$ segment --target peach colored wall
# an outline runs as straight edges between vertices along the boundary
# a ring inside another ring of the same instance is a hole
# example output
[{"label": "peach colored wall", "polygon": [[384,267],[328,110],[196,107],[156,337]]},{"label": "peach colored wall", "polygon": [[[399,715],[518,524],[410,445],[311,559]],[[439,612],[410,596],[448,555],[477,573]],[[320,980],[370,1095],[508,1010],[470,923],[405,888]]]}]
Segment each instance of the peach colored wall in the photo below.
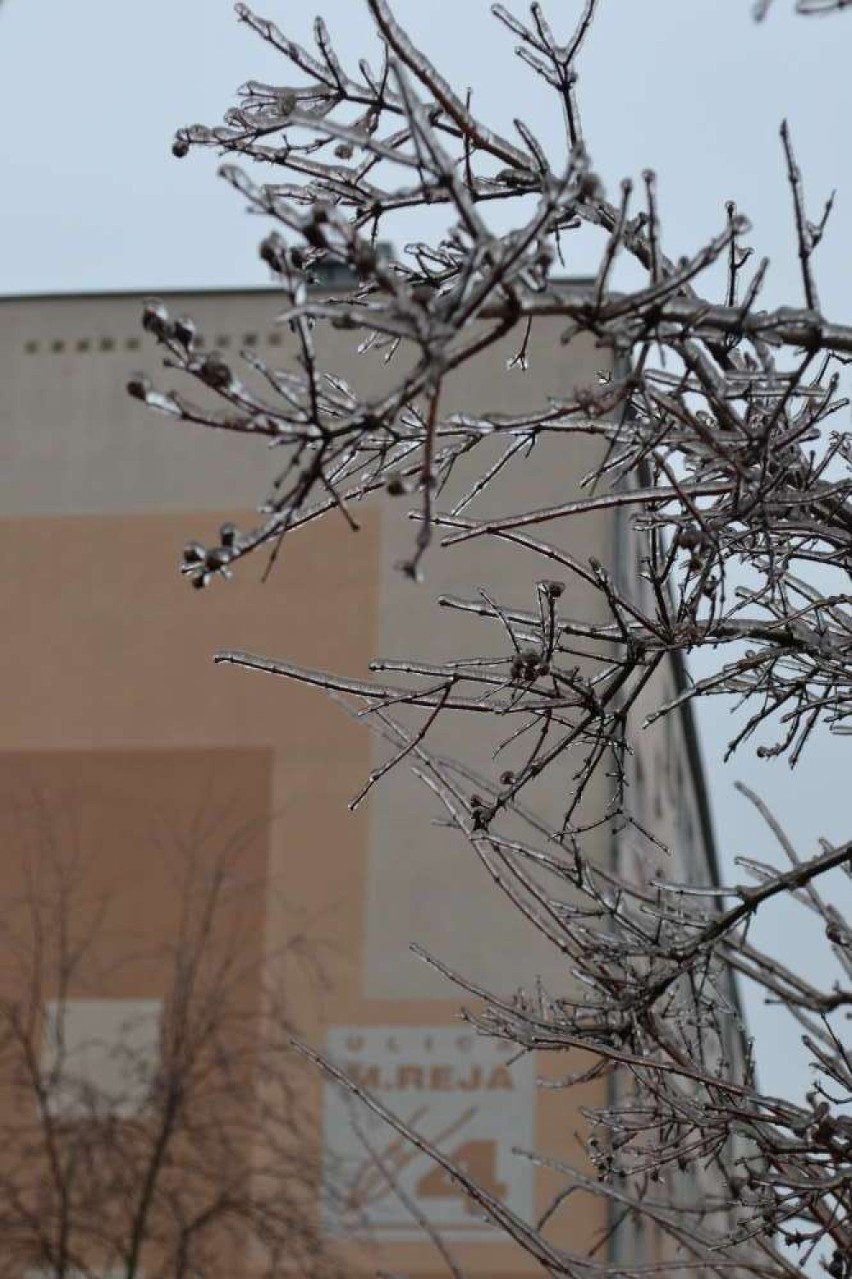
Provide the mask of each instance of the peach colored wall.
[{"label": "peach colored wall", "polygon": [[[205,1169],[210,1181],[190,1181],[175,1169],[186,1154],[186,1128],[178,1122],[159,1178],[141,1267],[150,1268],[158,1230],[171,1228],[162,1207],[180,1185],[181,1203],[207,1206],[234,1160],[253,1157],[240,1098],[253,1079],[260,1032],[260,970],[263,960],[272,753],[264,749],[140,749],[0,751],[0,1200],[4,1223],[3,1275],[11,1257],[26,1257],[37,1232],[20,1226],[20,1204],[31,1203],[45,1237],[54,1246],[60,1236],[61,1198],[55,1170],[66,1158],[68,1171],[58,1179],[73,1208],[70,1248],[96,1268],[104,1239],[128,1239],[145,1172],[151,1165],[162,1109],[152,1117],[143,1103],[147,1085],[138,1072],[157,1069],[161,1040],[194,1044],[192,1073],[178,1066],[189,1124],[205,1119],[210,1135],[208,1159],[214,1161],[213,1129],[227,1139],[228,1162]],[[85,1130],[93,1125],[92,1101],[74,1085],[84,1058],[95,1089],[117,1089],[116,1124],[92,1164],[78,1179],[69,1171],[86,1159]],[[60,1065],[67,1083],[51,1087],[47,1118],[39,1117],[34,1071]],[[229,1061],[228,1076],[205,1069],[205,1017],[216,1017],[215,1050]],[[133,1073],[111,1054],[117,1036],[133,1056]],[[181,975],[191,972],[194,992],[189,1008],[181,1003]],[[53,1005],[64,1048],[60,1049],[43,1015]],[[138,1179],[122,1179],[133,1158],[139,1161]],[[215,1245],[222,1251],[231,1247],[224,1232]],[[140,1028],[139,1015],[154,1018]]]},{"label": "peach colored wall", "polygon": [[[442,646],[481,647],[477,624],[446,620],[429,601],[439,590],[488,583],[529,607],[530,569],[522,555],[503,557],[504,570],[472,550],[432,556],[427,585],[417,588],[391,572],[399,538],[412,535],[394,510],[367,509],[355,537],[333,517],[291,539],[268,583],[259,585],[259,565],[244,567],[232,582],[194,593],[176,572],[180,548],[189,537],[209,537],[224,517],[245,522],[275,459],[232,439],[210,439],[145,413],[125,397],[122,384],[129,370],[154,364],[151,352],[126,349],[138,333],[136,299],[37,300],[0,303],[0,373],[4,386],[0,512],[5,617],[14,619],[0,638],[0,751],[199,751],[270,752],[267,929],[270,953],[284,931],[303,928],[322,951],[332,984],[321,1000],[305,986],[298,1014],[306,1037],[322,1043],[328,1026],[452,1026],[461,999],[408,960],[407,945],[416,938],[475,978],[513,987],[543,971],[552,984],[566,980],[558,962],[499,897],[468,849],[439,837],[427,826],[428,807],[407,780],[385,788],[353,816],[345,806],[372,766],[374,748],[366,731],[320,694],[260,675],[212,665],[217,647],[236,647],[359,675],[376,652],[408,652],[427,637]],[[269,334],[277,305],[271,295],[213,295],[178,300],[175,310],[192,308],[211,335]],[[542,1092],[535,1105],[535,1141],[552,1154],[581,1156],[574,1139],[580,1104],[601,1093],[597,1084],[582,1093]],[[564,391],[609,361],[589,346],[568,353],[546,334],[534,367],[537,394]],[[508,411],[524,402],[524,379],[505,373],[507,350],[500,349],[480,369],[481,382],[450,388],[450,399]],[[459,1259],[472,1273],[518,1275],[536,1269],[502,1242],[458,1244]],[[579,445],[570,474],[564,476],[542,448],[536,476],[545,501],[563,498],[592,460]],[[382,1265],[426,1276],[436,1270],[433,1253],[421,1243],[393,1242],[382,1249]],[[580,1249],[602,1224],[598,1207],[558,1216],[553,1237]],[[608,558],[608,526],[601,520],[556,534]],[[343,335],[329,336],[330,356],[348,368]],[[542,1207],[555,1175],[538,1173],[535,1199]],[[136,856],[138,845],[121,841],[116,819],[116,858]],[[544,1073],[563,1069],[558,1062],[536,1064]],[[167,809],[168,786],[152,803]],[[478,742],[463,735],[462,747],[476,752]],[[309,1106],[321,1107],[319,1080]],[[356,1253],[365,1266],[374,1260],[369,1250]]]}]

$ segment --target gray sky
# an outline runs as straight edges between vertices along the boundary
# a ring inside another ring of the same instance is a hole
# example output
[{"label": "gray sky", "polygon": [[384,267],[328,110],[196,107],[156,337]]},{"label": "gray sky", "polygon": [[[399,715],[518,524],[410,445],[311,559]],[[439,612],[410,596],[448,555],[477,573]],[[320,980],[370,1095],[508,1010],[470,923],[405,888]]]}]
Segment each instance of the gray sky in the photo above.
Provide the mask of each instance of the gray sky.
[{"label": "gray sky", "polygon": [[[0,215],[0,293],[261,285],[268,279],[255,251],[264,227],[243,212],[239,198],[216,178],[213,153],[177,161],[169,154],[173,130],[182,123],[217,121],[239,83],[250,78],[280,80],[281,62],[236,21],[228,0],[150,0],[131,6],[100,0],[6,0],[0,9],[0,115],[3,127],[3,200]],[[793,17],[793,0],[777,0],[772,17],[760,27],[750,20],[750,0],[605,0],[582,65],[581,100],[593,163],[610,187],[647,166],[657,169],[667,251],[675,255],[693,250],[723,223],[725,199],[734,198],[753,221],[752,244],[773,259],[767,300],[799,303],[800,294],[778,126],[788,116],[814,214],[833,186],[838,188],[836,215],[820,256],[822,302],[832,319],[852,319],[847,228],[852,208],[852,154],[845,143],[852,110],[852,15],[823,20]],[[738,776],[760,791],[806,852],[820,833],[839,840],[849,833],[844,783],[850,772],[843,742],[819,741],[796,771],[743,756],[722,767],[719,747],[730,718],[724,707],[702,713],[705,752],[724,866],[738,853],[769,854],[773,842],[731,785]],[[396,0],[395,11],[451,81],[474,89],[474,106],[505,130],[520,113],[544,141],[561,146],[561,120],[549,98],[513,58],[508,33],[490,17],[485,0]],[[259,0],[258,11],[307,41],[314,12],[323,12],[343,56],[355,60],[369,45],[363,0]],[[786,1036],[752,1006],[764,1083],[779,1089],[803,1077]],[[794,912],[778,910],[756,933],[780,938],[787,957],[814,964],[815,940]],[[580,241],[571,272],[582,275],[595,267]],[[551,0],[549,16],[580,11],[579,0]]]}]

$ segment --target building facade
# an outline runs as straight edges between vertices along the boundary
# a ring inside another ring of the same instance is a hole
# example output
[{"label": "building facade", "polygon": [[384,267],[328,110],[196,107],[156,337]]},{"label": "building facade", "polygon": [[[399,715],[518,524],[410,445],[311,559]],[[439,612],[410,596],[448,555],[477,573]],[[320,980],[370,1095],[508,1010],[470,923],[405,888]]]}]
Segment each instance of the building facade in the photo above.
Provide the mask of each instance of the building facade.
[{"label": "building facade", "polygon": [[[427,564],[427,586],[415,586],[393,569],[412,527],[390,502],[367,506],[355,534],[331,516],[291,539],[268,581],[249,563],[229,583],[193,593],[176,570],[182,545],[230,520],[245,526],[268,486],[276,460],[263,442],[216,435],[154,416],[125,394],[128,375],[158,359],[140,335],[141,298],[132,295],[8,298],[0,302],[0,382],[2,393],[0,496],[5,602],[0,730],[4,762],[6,847],[27,848],[34,810],[74,817],[93,893],[110,893],[113,933],[139,927],[165,937],[173,924],[175,891],[169,848],[200,830],[250,830],[245,863],[263,892],[254,898],[247,932],[274,967],[285,939],[305,938],[314,963],[286,969],[292,1017],[300,1033],[531,1220],[549,1200],[560,1179],[512,1153],[515,1147],[582,1162],[580,1107],[605,1100],[599,1084],[564,1092],[537,1088],[536,1078],[559,1075],[560,1062],[524,1060],[470,1032],[458,1018],[461,995],[408,949],[414,941],[474,982],[505,993],[539,979],[554,990],[565,980],[559,956],[528,928],[469,852],[430,820],[435,814],[417,779],[401,772],[353,814],[346,807],[378,759],[381,745],[330,700],[303,687],[212,663],[214,649],[239,648],[358,678],[375,655],[444,658],[479,644],[466,619],[434,610],[433,596],[483,587],[520,607],[530,607],[531,562],[516,548],[490,561],[474,542]],[[378,1123],[366,1138],[389,1161],[403,1198],[377,1172],[345,1094],[315,1074],[303,1095],[328,1171],[322,1230],[341,1243],[353,1270],[375,1266],[432,1279],[441,1269],[405,1199],[439,1226],[467,1273],[518,1279],[536,1268],[484,1223],[426,1156],[410,1154]],[[684,875],[712,884],[716,857],[694,731],[686,712],[649,733],[637,751],[633,784],[638,820],[685,851]],[[157,965],[112,971],[108,939],[99,952],[98,975],[64,991],[71,1037],[108,1040],[127,1017],[155,1018],[164,993]],[[211,344],[224,352],[251,349],[286,363],[293,358],[272,291],[165,296],[171,312],[191,314]],[[586,339],[561,347],[555,328],[539,333],[534,355],[537,401],[593,379],[610,357]],[[523,410],[525,382],[507,371],[507,350],[497,347],[476,363],[477,382],[450,386],[448,406]],[[566,499],[566,477],[544,448],[496,484],[488,502],[526,501],[525,484],[541,505]],[[564,536],[641,587],[623,528],[602,513],[567,526]],[[599,1200],[553,1220],[553,1242],[581,1251],[608,1228]],[[347,333],[324,334],[324,361],[358,385],[381,374],[380,363],[355,359]],[[8,896],[19,896],[26,857],[0,859],[0,879]],[[476,727],[461,723],[443,730],[455,752]],[[627,838],[616,852],[625,865],[640,853]],[[574,477],[593,463],[578,442]],[[47,1022],[58,992],[43,989]],[[666,675],[673,692],[683,675],[673,666]],[[149,1031],[146,1051],[157,1056],[157,1034]],[[103,1052],[88,1068],[109,1073]],[[600,857],[613,856],[602,832]]]}]

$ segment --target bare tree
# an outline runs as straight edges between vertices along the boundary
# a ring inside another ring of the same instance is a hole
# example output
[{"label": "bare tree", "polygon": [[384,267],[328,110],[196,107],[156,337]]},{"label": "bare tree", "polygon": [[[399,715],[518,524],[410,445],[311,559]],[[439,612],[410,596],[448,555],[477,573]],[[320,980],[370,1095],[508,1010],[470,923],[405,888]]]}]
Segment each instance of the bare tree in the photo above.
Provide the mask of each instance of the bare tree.
[{"label": "bare tree", "polygon": [[[298,372],[281,372],[246,350],[258,382],[198,343],[192,323],[151,302],[142,322],[166,350],[168,366],[205,389],[200,399],[134,377],[129,392],[180,421],[269,439],[283,460],[256,526],[185,548],[183,572],[199,588],[265,548],[271,565],[288,535],[331,511],[357,526],[358,506],[372,495],[411,496],[413,532],[400,551],[402,572],[420,579],[433,551],[473,539],[539,556],[526,611],[476,594],[439,601],[503,640],[502,657],[374,664],[375,679],[356,681],[237,651],[217,658],[330,690],[366,710],[393,750],[380,780],[392,786],[395,765],[414,768],[503,890],[561,953],[575,981],[573,998],[480,990],[432,955],[426,958],[474,998],[473,1024],[526,1050],[584,1050],[622,1081],[615,1104],[592,1115],[596,1183],[565,1166],[566,1193],[579,1184],[611,1201],[616,1216],[644,1216],[668,1239],[667,1269],[791,1277],[827,1241],[829,1274],[852,1276],[852,1118],[846,1112],[852,1075],[844,1018],[852,997],[852,932],[832,901],[832,876],[849,880],[852,842],[800,855],[776,827],[786,868],[747,862],[748,883],[705,888],[652,875],[641,884],[597,863],[585,846],[591,824],[636,829],[630,766],[641,721],[665,663],[704,647],[718,655],[717,671],[650,713],[653,721],[693,698],[734,694],[748,714],[729,751],[746,743],[795,763],[818,724],[847,733],[852,677],[852,438],[839,427],[838,367],[852,354],[852,330],[822,314],[813,262],[833,203],[810,213],[788,124],[780,126],[801,275],[802,300],[771,311],[759,309],[768,260],[753,257],[747,218],[729,201],[715,237],[676,261],[666,254],[654,172],[621,183],[610,202],[580,121],[577,65],[598,5],[582,3],[575,27],[557,35],[536,2],[527,21],[494,3],[526,69],[552,89],[565,126],[565,157],[551,157],[520,117],[510,137],[493,130],[413,43],[384,0],[364,0],[384,52],[381,66],[344,67],[320,18],[310,52],[240,3],[237,15],[292,66],[295,83],[247,83],[221,126],[180,129],[173,151],[212,145],[230,158],[221,171],[252,207],[279,225],[259,247],[277,282],[298,356]],[[565,342],[586,333],[614,353],[615,372],[558,400],[539,403],[530,377],[530,411],[509,417],[481,404],[447,416],[441,398],[448,380],[512,334],[521,370],[541,319],[561,320]],[[797,1017],[817,1074],[808,1096],[781,1098],[761,1093],[739,1023],[731,973],[744,974]],[[478,502],[502,467],[522,468],[536,447],[571,448],[579,434],[597,440],[599,461],[578,499],[477,516]],[[818,987],[751,942],[749,921],[786,897],[820,917],[834,969]],[[643,590],[565,552],[552,533],[568,518],[617,508],[641,545]],[[606,1271],[603,1260],[567,1254],[433,1150],[445,1170],[552,1275]],[[314,336],[325,325],[353,333],[353,343],[385,353],[390,376],[382,394],[365,398],[320,362]],[[475,714],[513,748],[513,767],[496,769],[489,742],[476,762],[451,759],[430,748],[435,720]],[[429,206],[446,212],[446,232],[391,262],[377,252],[382,226],[396,211]],[[597,231],[600,248],[591,287],[567,286],[558,274],[565,244],[579,227]],[[616,779],[611,807],[589,818],[580,801],[601,769]],[[556,822],[536,807],[542,774],[558,776],[567,800]],[[344,280],[334,297],[309,292],[315,270],[331,262]],[[573,578],[605,608],[607,624],[576,612]],[[629,257],[645,279],[627,292],[613,289],[615,267]],[[493,209],[517,211],[511,232],[491,231]],[[253,160],[275,176],[262,184],[236,165]],[[725,268],[720,298],[701,291],[716,267]],[[687,1203],[682,1188],[691,1170],[706,1189]],[[843,7],[802,1],[802,13]],[[423,1150],[429,1144],[384,1115]]]},{"label": "bare tree", "polygon": [[[256,920],[267,886],[251,882],[244,865],[244,850],[257,833],[249,830],[179,832],[166,850],[172,866],[174,897],[163,905],[164,919],[143,919],[136,933],[112,920],[117,900],[89,875],[86,844],[73,839],[74,822],[39,801],[36,828],[23,832],[18,848],[5,847],[6,865],[20,864],[20,890],[4,896],[2,915],[4,970],[0,1007],[0,1275],[68,1279],[107,1275],[115,1279],[173,1279],[229,1275],[250,1262],[260,1276],[336,1274],[335,1260],[320,1245],[317,1206],[320,1173],[315,1133],[301,1069],[287,1046],[294,1030],[280,976],[288,963],[311,967],[311,981],[320,977],[316,956],[298,935],[282,940],[275,964],[257,953]],[[162,992],[157,999],[126,996],[136,988]]]}]

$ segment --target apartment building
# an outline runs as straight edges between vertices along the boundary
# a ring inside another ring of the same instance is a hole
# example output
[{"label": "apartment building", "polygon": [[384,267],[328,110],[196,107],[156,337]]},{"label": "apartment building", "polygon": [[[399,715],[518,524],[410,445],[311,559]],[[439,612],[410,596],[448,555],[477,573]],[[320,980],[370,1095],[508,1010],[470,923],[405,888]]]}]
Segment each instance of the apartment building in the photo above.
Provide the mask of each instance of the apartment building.
[{"label": "apartment building", "polygon": [[[193,538],[212,539],[223,521],[247,526],[278,462],[263,442],[205,432],[148,413],[124,392],[128,376],[159,358],[141,332],[139,296],[101,294],[0,300],[0,533],[4,550],[0,749],[3,753],[5,857],[0,859],[0,888],[20,901],[36,814],[55,845],[73,829],[90,899],[110,897],[110,923],[86,976],[58,991],[50,974],[39,988],[48,1029],[61,996],[67,1041],[89,1049],[87,1070],[108,1075],[116,1066],[105,1046],[133,1021],[144,1053],[157,1058],[163,965],[114,965],[111,948],[122,934],[165,940],[177,919],[173,850],[243,831],[240,873],[263,887],[240,916],[254,960],[274,966],[286,950],[289,1011],[301,1034],[533,1220],[559,1184],[558,1175],[511,1153],[515,1147],[580,1161],[580,1107],[603,1100],[602,1083],[563,1092],[537,1087],[537,1077],[559,1077],[561,1062],[513,1059],[509,1049],[473,1035],[457,1015],[463,996],[409,950],[414,941],[471,980],[504,994],[540,979],[552,990],[566,981],[559,956],[532,932],[461,843],[432,822],[435,807],[415,776],[400,772],[352,814],[346,806],[370,772],[382,747],[333,701],[302,686],[212,663],[215,649],[238,648],[361,677],[374,655],[440,657],[479,648],[472,621],[434,608],[436,594],[469,594],[472,583],[526,609],[534,568],[520,549],[489,559],[476,541],[427,562],[427,584],[416,587],[393,568],[412,526],[389,501],[366,507],[357,534],[332,516],[292,538],[266,582],[257,563],[202,592],[191,591],[177,571],[182,546]],[[344,1092],[313,1074],[304,1099],[328,1172],[321,1228],[343,1246],[352,1269],[375,1267],[430,1278],[441,1271],[409,1204],[438,1224],[467,1273],[518,1279],[536,1268],[487,1226],[425,1156],[406,1153],[380,1123],[360,1132]],[[686,711],[648,734],[638,747],[632,782],[639,820],[685,851],[684,874],[712,884],[717,866],[693,721]],[[255,350],[286,365],[292,355],[274,291],[165,295],[171,312],[191,314],[209,342],[223,352]],[[564,347],[543,324],[533,354],[537,401],[593,379],[611,357],[584,338]],[[520,412],[528,391],[498,346],[448,389],[448,406]],[[611,514],[571,523],[559,534],[641,586],[629,538]],[[544,447],[518,472],[501,476],[488,502],[564,501],[567,477]],[[607,1227],[600,1201],[572,1201],[551,1225],[554,1242],[581,1250]],[[326,363],[358,385],[382,376],[380,361],[354,357],[350,334],[331,332],[321,337]],[[441,730],[455,752],[474,746],[475,726],[456,723]],[[402,1197],[376,1171],[368,1143],[390,1160]],[[627,838],[615,851],[601,832],[601,858],[641,856]],[[317,966],[291,964],[293,937],[305,943]],[[578,441],[574,480],[593,462]],[[665,675],[674,690],[684,675],[674,664]],[[15,966],[5,965],[7,995],[15,989]],[[636,1249],[623,1230],[612,1247]],[[42,1061],[56,1054],[46,1031]]]}]

